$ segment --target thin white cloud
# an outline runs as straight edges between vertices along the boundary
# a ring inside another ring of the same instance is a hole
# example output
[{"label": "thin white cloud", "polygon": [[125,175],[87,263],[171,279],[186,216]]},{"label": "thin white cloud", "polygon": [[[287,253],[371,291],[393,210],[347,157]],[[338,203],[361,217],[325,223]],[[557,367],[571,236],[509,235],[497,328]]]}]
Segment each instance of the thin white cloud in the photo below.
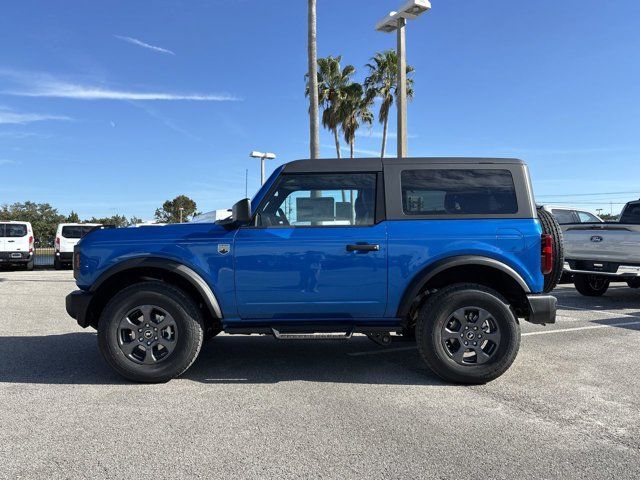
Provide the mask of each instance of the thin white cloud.
[{"label": "thin white cloud", "polygon": [[[379,131],[371,131],[366,133],[358,134],[356,135],[362,138],[369,138],[382,139],[383,135],[383,132]],[[394,132],[387,132],[387,139],[396,139],[398,135]],[[417,138],[417,135],[411,134],[407,134],[407,138]]]},{"label": "thin white cloud", "polygon": [[16,164],[18,163],[14,160],[6,159],[0,159],[0,165]]},{"label": "thin white cloud", "polygon": [[67,116],[36,113],[27,113],[14,111],[5,107],[0,106],[0,124],[24,124],[41,121],[69,121],[73,119]]},{"label": "thin white cloud", "polygon": [[[380,151],[369,150],[365,149],[354,148],[354,153],[372,156],[373,157],[380,157]],[[335,153],[335,145],[321,144],[320,147],[327,150],[332,149]],[[350,155],[350,147],[341,147],[340,151]]]},{"label": "thin white cloud", "polygon": [[147,43],[135,38],[131,37],[118,35],[114,35],[114,37],[121,40],[137,46],[164,54],[175,55],[175,52],[168,49],[153,45]]},{"label": "thin white cloud", "polygon": [[241,99],[226,93],[208,94],[204,93],[143,92],[117,89],[106,87],[62,81],[46,74],[31,73],[0,69],[0,77],[7,77],[18,87],[4,90],[0,93],[17,96],[30,97],[61,98],[85,100],[151,101],[237,101]]}]

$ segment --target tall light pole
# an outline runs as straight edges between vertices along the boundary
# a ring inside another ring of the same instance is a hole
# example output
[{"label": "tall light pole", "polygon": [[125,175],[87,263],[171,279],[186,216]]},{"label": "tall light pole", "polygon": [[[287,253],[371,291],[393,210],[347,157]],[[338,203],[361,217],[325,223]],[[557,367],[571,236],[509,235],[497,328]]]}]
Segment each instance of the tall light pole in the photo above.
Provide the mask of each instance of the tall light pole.
[{"label": "tall light pole", "polygon": [[183,215],[184,207],[179,207],[179,223],[183,223]]},{"label": "tall light pole", "polygon": [[267,152],[266,153],[255,151],[250,152],[250,157],[257,158],[261,159],[261,185],[265,184],[265,160],[270,159],[276,159],[276,154]]},{"label": "tall light pole", "polygon": [[407,156],[407,132],[406,65],[406,48],[405,35],[406,21],[410,19],[414,19],[431,8],[430,0],[408,0],[397,12],[392,11],[376,25],[376,30],[387,33],[397,32],[398,83],[397,88],[397,158],[403,158]]}]

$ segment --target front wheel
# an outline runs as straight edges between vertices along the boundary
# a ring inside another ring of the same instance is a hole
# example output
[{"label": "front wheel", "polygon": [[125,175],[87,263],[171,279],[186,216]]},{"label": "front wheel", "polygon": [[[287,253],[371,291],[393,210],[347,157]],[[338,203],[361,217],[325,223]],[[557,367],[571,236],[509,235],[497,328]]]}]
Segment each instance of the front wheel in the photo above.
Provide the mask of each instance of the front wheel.
[{"label": "front wheel", "polygon": [[421,355],[432,371],[446,381],[467,384],[481,384],[493,380],[503,374],[515,360],[520,345],[520,327],[506,300],[498,293],[486,287],[475,284],[456,284],[441,289],[431,296],[420,309],[416,329],[417,344]]},{"label": "front wheel", "polygon": [[181,290],[173,286],[157,282],[144,282],[127,287],[114,296],[104,309],[98,324],[98,339],[100,351],[107,362],[122,376],[133,381],[151,383],[165,382],[184,373],[195,360],[202,346],[204,330],[201,314],[195,302]]},{"label": "front wheel", "polygon": [[577,291],[583,295],[592,297],[601,296],[606,293],[610,284],[610,280],[603,276],[588,274],[574,274],[574,285]]}]

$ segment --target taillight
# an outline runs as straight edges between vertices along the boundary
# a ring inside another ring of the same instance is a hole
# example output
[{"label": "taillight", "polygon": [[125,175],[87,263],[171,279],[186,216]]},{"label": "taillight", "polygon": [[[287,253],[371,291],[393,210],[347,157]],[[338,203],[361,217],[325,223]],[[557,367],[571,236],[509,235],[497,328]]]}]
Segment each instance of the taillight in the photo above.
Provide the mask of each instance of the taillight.
[{"label": "taillight", "polygon": [[29,253],[33,253],[34,249],[34,238],[35,237],[31,236],[29,238]]},{"label": "taillight", "polygon": [[553,237],[548,234],[541,234],[541,269],[542,273],[546,275],[551,273],[553,270]]},{"label": "taillight", "polygon": [[55,248],[60,249],[60,237],[56,237],[55,240]]}]

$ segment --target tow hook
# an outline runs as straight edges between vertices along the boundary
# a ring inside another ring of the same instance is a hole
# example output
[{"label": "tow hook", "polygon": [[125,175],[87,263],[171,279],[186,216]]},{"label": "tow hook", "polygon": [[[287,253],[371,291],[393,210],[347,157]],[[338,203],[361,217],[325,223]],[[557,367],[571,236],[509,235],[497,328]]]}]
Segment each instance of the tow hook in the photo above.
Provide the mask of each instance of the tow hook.
[{"label": "tow hook", "polygon": [[379,345],[386,346],[390,345],[392,340],[390,332],[370,332],[366,334],[368,338]]}]

